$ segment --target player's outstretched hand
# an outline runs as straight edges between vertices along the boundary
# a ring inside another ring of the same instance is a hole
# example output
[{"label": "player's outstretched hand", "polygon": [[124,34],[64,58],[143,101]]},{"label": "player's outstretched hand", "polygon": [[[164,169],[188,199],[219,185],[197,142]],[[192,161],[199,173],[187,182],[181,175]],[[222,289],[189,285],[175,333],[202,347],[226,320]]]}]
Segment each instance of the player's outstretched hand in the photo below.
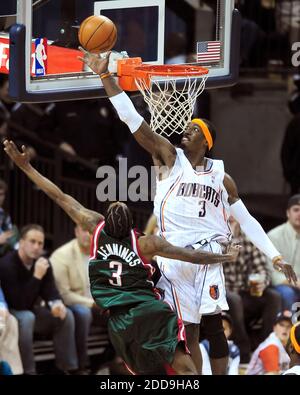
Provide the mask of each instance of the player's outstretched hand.
[{"label": "player's outstretched hand", "polygon": [[281,258],[282,259],[276,259],[276,262],[273,262],[273,265],[274,269],[284,274],[286,278],[289,283],[293,283],[296,287],[297,285],[297,276],[295,272],[294,271],[292,266],[286,262]]},{"label": "player's outstretched hand", "polygon": [[20,169],[25,170],[29,167],[30,163],[30,156],[26,149],[25,145],[22,145],[21,150],[22,148],[22,152],[18,150],[18,149],[13,141],[9,140],[5,140],[3,143],[4,147],[4,150],[6,153],[11,159]]},{"label": "player's outstretched hand", "polygon": [[105,57],[101,58],[98,54],[94,54],[87,51],[83,48],[79,46],[79,50],[82,52],[83,56],[77,58],[80,60],[93,70],[96,74],[100,74],[99,75],[108,71],[109,58],[111,53],[111,51],[109,51]]}]

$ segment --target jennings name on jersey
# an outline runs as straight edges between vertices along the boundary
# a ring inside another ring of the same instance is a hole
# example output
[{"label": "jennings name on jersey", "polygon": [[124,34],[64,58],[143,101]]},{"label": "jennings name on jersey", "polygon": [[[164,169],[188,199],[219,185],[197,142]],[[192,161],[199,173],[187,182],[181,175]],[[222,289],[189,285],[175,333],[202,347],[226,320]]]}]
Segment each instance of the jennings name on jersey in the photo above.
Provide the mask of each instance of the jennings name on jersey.
[{"label": "jennings name on jersey", "polygon": [[142,302],[156,299],[160,296],[155,291],[151,277],[153,268],[144,258],[139,255],[138,236],[134,230],[131,231],[131,235],[127,238],[120,240],[115,239],[106,234],[104,228],[105,223],[103,222],[97,226],[94,234],[91,249],[91,256],[89,266],[89,275],[92,295],[98,305],[104,309],[108,309]]},{"label": "jennings name on jersey", "polygon": [[207,159],[206,171],[199,172],[194,169],[184,153],[182,149],[176,148],[177,154],[175,163],[168,178],[161,181],[157,181],[157,190],[154,203],[154,212],[158,220],[161,235],[166,238],[169,242],[182,247],[196,243],[201,240],[206,239],[211,239],[217,237],[229,239],[231,232],[228,224],[229,210],[228,195],[223,183],[225,173],[224,168],[223,161],[217,160]]}]

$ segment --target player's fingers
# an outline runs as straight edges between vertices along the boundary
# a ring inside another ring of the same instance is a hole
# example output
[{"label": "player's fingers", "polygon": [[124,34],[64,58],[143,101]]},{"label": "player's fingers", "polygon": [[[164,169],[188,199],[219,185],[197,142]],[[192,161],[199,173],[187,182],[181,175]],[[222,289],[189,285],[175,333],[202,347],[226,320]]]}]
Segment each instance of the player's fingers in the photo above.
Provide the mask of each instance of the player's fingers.
[{"label": "player's fingers", "polygon": [[23,153],[26,153],[27,151],[25,144],[24,146],[23,144],[21,148]]},{"label": "player's fingers", "polygon": [[88,64],[88,59],[81,57],[77,56],[77,60],[78,59],[83,62],[83,63]]},{"label": "player's fingers", "polygon": [[12,153],[16,153],[19,152],[15,144],[11,139],[9,142],[9,147]]},{"label": "player's fingers", "polygon": [[289,267],[285,267],[285,268],[284,272],[289,283],[290,283],[292,282],[290,270],[289,270],[290,268]]},{"label": "player's fingers", "polygon": [[88,50],[87,52],[82,46],[79,46],[78,49],[85,54],[88,54]]},{"label": "player's fingers", "polygon": [[294,284],[295,285],[297,285],[298,280],[297,276],[292,267],[291,268],[291,277]]}]

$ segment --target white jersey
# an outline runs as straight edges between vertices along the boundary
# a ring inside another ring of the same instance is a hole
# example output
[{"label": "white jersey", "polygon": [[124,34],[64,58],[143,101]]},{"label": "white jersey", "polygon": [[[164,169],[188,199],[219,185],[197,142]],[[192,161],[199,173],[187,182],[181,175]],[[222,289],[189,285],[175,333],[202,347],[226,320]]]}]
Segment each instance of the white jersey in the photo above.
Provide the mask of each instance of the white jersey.
[{"label": "white jersey", "polygon": [[[230,239],[231,233],[228,223],[229,213],[228,195],[223,183],[225,175],[223,161],[208,159],[207,170],[202,172],[195,171],[182,149],[176,149],[177,153],[176,161],[168,178],[157,182],[157,189],[154,204],[154,212],[157,218],[161,236],[174,245],[182,247],[201,248],[205,250],[220,253],[221,249],[219,242]],[[229,308],[226,301],[225,283],[222,264],[206,265],[196,265],[170,259],[158,257],[158,262],[162,275],[157,285],[165,291],[165,299],[175,307],[179,316],[186,322],[199,323],[202,315],[216,313]]]},{"label": "white jersey", "polygon": [[249,375],[262,375],[271,371],[275,371],[282,372],[288,369],[290,361],[290,359],[283,345],[279,339],[273,331],[258,347],[254,352],[251,358],[246,374]]},{"label": "white jersey", "polygon": [[182,247],[196,243],[204,239],[223,238],[227,238],[231,233],[228,223],[229,212],[228,195],[223,183],[225,173],[224,168],[223,161],[208,159],[209,166],[207,170],[202,172],[195,171],[189,161],[186,157],[182,149],[176,149],[177,153],[176,161],[168,178],[161,181],[157,181],[157,189],[154,204],[154,213],[157,218],[161,236],[170,242]]}]

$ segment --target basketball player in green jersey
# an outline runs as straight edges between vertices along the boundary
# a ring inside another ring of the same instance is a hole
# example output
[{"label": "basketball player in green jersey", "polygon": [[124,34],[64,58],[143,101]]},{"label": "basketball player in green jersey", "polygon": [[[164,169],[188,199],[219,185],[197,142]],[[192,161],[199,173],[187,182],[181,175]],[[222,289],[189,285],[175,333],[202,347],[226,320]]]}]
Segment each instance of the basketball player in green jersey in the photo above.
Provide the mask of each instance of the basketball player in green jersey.
[{"label": "basketball player in green jersey", "polygon": [[130,371],[141,374],[152,374],[156,373],[197,374],[194,364],[185,345],[185,333],[184,326],[170,306],[162,301],[159,293],[151,280],[152,268],[148,261],[155,255],[201,264],[210,264],[235,260],[238,253],[238,248],[234,246],[229,248],[229,254],[214,254],[200,250],[187,249],[176,247],[157,236],[143,236],[132,229],[132,220],[130,210],[124,203],[118,202],[112,203],[108,209],[105,217],[99,213],[87,209],[69,195],[64,193],[48,179],[43,176],[30,164],[29,157],[23,145],[21,153],[12,141],[5,140],[4,145],[4,150],[16,165],[42,190],[70,216],[74,222],[93,234],[89,271],[92,296],[99,307],[104,310],[109,310],[108,328],[110,339],[116,351],[124,360]]}]

